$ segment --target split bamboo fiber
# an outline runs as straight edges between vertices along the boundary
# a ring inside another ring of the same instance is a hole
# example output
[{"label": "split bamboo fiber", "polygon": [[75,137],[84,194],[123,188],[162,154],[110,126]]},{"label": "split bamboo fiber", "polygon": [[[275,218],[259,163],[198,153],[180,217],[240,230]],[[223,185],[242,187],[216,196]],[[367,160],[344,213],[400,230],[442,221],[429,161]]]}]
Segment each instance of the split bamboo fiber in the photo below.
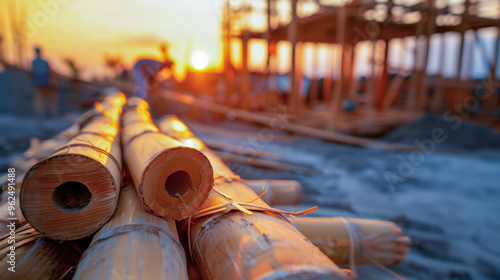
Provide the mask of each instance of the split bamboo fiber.
[{"label": "split bamboo fiber", "polygon": [[402,231],[397,225],[391,222],[383,221],[358,219],[335,217],[297,217],[293,222],[299,230],[337,264],[342,265],[350,264],[350,261],[360,265],[380,265],[389,266],[399,264],[405,257],[405,255],[409,250],[406,246],[410,244],[410,239],[406,236],[402,236]]},{"label": "split bamboo fiber", "polygon": [[95,104],[103,114],[92,118],[81,128],[79,133],[45,159],[39,162],[30,169],[24,178],[20,194],[20,203],[24,216],[33,227],[47,237],[57,240],[75,240],[91,235],[110,219],[117,205],[119,192],[121,185],[121,153],[119,131],[119,116],[121,112],[121,106],[125,101],[125,96],[121,93],[106,97],[103,102]]},{"label": "split bamboo fiber", "polygon": [[300,204],[303,196],[301,184],[297,181],[293,180],[245,180],[255,193],[262,193],[265,189],[266,193],[261,197],[265,202],[270,205],[296,205]]},{"label": "split bamboo fiber", "polygon": [[193,262],[198,266],[203,279],[339,279],[347,279],[348,275],[337,267],[333,262],[291,225],[289,221],[283,218],[277,209],[272,209],[250,189],[244,181],[240,179],[217,157],[205,147],[203,143],[192,134],[185,125],[174,116],[166,116],[159,123],[160,130],[177,139],[186,145],[198,148],[205,154],[212,164],[215,174],[215,185],[208,199],[199,211],[195,213],[183,227],[187,232],[187,242]]},{"label": "split bamboo fiber", "polygon": [[113,217],[94,237],[90,246],[85,252],[78,266],[74,279],[174,279],[187,280],[186,260],[184,250],[179,241],[174,220],[166,220],[147,213],[141,203],[131,182],[125,184],[120,196],[120,202]]},{"label": "split bamboo fiber", "polygon": [[160,132],[156,126],[152,123],[147,104],[143,99],[133,98],[126,104],[122,118],[122,124],[123,128],[122,139],[124,158],[138,192],[140,198],[144,206],[149,213],[162,217],[179,220],[187,217],[196,211],[206,200],[213,185],[213,171],[209,161],[202,153],[195,149],[186,146]]},{"label": "split bamboo fiber", "polygon": [[15,257],[15,272],[7,270],[12,265],[7,261],[10,261],[10,250],[5,251],[3,249],[4,245],[9,249],[8,239],[5,235],[0,241],[0,248],[2,248],[2,254],[0,254],[0,279],[22,280],[27,279],[55,279],[70,280],[75,272],[75,268],[84,250],[88,244],[87,240],[69,241],[60,243],[52,240],[41,237],[32,227],[28,225],[24,227],[16,230]]}]

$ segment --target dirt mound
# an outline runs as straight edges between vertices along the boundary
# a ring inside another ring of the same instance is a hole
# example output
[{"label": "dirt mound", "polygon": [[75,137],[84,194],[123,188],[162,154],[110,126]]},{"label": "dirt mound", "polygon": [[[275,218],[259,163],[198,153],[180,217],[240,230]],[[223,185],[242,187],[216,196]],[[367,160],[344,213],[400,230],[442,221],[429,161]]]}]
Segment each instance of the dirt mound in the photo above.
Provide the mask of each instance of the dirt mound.
[{"label": "dirt mound", "polygon": [[414,145],[419,141],[423,141],[427,139],[433,139],[433,132],[439,131],[442,136],[445,140],[441,143],[436,143],[436,146],[443,148],[472,150],[483,149],[500,149],[500,134],[488,128],[474,124],[465,122],[457,117],[446,117],[429,114],[426,114],[419,119],[398,128],[383,137],[384,141],[403,144]]}]

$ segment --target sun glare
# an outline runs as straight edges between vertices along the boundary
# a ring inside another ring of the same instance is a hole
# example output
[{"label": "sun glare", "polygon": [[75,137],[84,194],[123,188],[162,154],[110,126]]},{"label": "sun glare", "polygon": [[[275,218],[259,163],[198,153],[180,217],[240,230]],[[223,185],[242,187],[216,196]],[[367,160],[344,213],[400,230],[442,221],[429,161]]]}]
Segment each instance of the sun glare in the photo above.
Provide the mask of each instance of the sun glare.
[{"label": "sun glare", "polygon": [[198,70],[202,70],[203,69],[207,66],[208,62],[208,57],[206,53],[201,51],[197,51],[192,55],[191,62],[192,66],[196,69]]}]

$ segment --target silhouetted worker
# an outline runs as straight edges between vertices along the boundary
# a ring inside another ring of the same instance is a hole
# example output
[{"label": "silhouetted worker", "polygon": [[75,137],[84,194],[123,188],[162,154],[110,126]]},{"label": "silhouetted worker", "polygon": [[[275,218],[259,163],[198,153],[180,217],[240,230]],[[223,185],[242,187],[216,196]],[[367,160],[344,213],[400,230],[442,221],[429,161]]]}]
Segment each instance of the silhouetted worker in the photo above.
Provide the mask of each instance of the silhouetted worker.
[{"label": "silhouetted worker", "polygon": [[49,104],[49,110],[51,115],[54,116],[57,112],[57,93],[54,86],[51,82],[51,71],[48,62],[41,58],[41,49],[37,47],[35,48],[36,58],[32,62],[32,74],[34,89],[35,109],[36,113],[40,116],[44,114],[45,104],[46,100]]},{"label": "silhouetted worker", "polygon": [[152,59],[141,59],[137,61],[133,67],[134,80],[135,84],[135,95],[146,100],[150,104],[152,116],[157,116],[157,113],[162,113],[164,103],[158,95],[158,91],[160,90],[160,81],[157,74],[164,69],[168,70],[171,74],[173,62],[169,60],[166,54],[166,46],[162,44],[161,49],[164,58],[163,62]]}]

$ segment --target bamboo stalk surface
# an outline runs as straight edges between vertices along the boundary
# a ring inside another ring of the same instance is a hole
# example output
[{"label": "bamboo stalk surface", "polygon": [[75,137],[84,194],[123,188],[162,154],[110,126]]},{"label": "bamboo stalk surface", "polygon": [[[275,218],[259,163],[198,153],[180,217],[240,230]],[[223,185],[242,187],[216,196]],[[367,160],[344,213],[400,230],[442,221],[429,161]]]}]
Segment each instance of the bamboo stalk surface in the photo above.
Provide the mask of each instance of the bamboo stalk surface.
[{"label": "bamboo stalk surface", "polygon": [[376,265],[378,264],[387,266],[396,265],[405,259],[405,255],[409,250],[406,246],[410,244],[410,240],[407,236],[403,236],[401,229],[394,223],[385,221],[334,217],[297,217],[294,222],[298,229],[336,263],[340,265],[348,265],[352,256],[354,262],[359,265]]},{"label": "bamboo stalk surface", "polygon": [[83,255],[73,279],[173,279],[188,280],[184,249],[179,242],[175,222],[171,220],[166,220],[147,213],[138,198],[132,182],[127,182],[122,191],[119,204],[115,213],[111,220],[103,226],[101,230],[95,235],[90,246]]}]

